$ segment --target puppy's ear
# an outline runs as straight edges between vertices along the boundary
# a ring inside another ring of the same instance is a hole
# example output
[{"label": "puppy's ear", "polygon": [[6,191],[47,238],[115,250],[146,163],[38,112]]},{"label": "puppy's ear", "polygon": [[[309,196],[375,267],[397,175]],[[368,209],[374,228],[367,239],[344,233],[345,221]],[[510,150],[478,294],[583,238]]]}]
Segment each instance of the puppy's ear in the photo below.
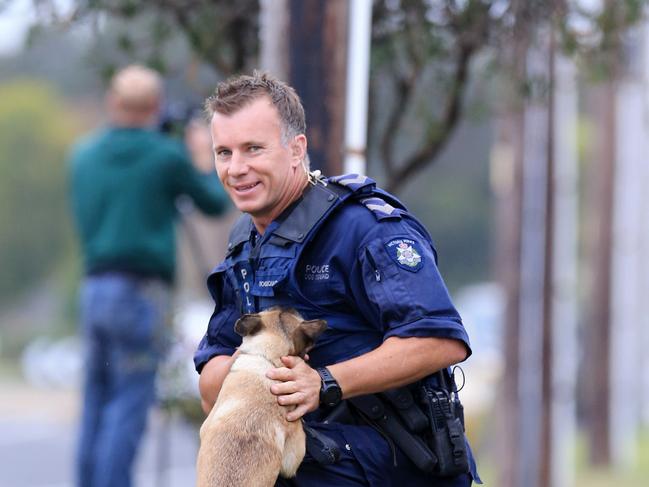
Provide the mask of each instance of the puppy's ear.
[{"label": "puppy's ear", "polygon": [[234,326],[235,332],[243,337],[257,333],[261,329],[262,323],[262,317],[258,314],[246,314],[239,318],[236,322]]},{"label": "puppy's ear", "polygon": [[301,322],[299,329],[304,337],[305,343],[306,341],[305,352],[312,348],[317,338],[324,332],[327,327],[327,324],[325,320],[309,320]]}]

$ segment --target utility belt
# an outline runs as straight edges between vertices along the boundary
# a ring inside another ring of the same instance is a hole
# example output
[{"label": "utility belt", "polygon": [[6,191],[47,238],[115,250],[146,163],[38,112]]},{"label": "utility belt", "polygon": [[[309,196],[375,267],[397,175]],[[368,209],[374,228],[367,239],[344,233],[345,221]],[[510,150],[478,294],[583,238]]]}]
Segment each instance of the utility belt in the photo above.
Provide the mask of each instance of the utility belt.
[{"label": "utility belt", "polygon": [[385,437],[393,450],[394,458],[396,463],[395,445],[421,470],[440,477],[454,476],[469,472],[468,452],[464,437],[464,423],[463,410],[453,381],[446,371],[441,371],[436,374],[438,380],[423,382],[415,386],[407,386],[378,393],[347,399],[331,410],[324,420],[325,423],[336,422],[351,424],[369,425]]}]

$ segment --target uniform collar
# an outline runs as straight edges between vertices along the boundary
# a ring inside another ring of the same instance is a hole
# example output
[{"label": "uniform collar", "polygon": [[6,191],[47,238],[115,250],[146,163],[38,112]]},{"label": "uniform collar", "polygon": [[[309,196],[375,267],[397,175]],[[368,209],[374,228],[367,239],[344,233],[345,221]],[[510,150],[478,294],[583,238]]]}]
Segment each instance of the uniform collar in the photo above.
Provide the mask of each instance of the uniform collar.
[{"label": "uniform collar", "polygon": [[277,220],[279,225],[271,232],[276,236],[286,240],[299,243],[303,241],[312,229],[338,200],[341,195],[338,191],[320,184],[313,185],[309,184],[303,193],[301,199],[285,211]]},{"label": "uniform collar", "polygon": [[[336,185],[330,185],[326,187],[320,184],[314,185],[309,184],[305,189],[300,198],[293,203],[268,226],[266,231],[272,238],[271,242],[278,243],[294,242],[299,243],[303,241],[311,230],[334,205],[349,191]],[[235,224],[230,234],[228,246],[228,254],[232,253],[236,248],[245,242],[250,240],[252,232],[256,231],[250,215],[244,213]]]},{"label": "uniform collar", "polygon": [[231,253],[239,246],[243,243],[249,240],[254,227],[252,220],[249,214],[243,213],[235,223],[230,233],[227,250],[227,254]]}]

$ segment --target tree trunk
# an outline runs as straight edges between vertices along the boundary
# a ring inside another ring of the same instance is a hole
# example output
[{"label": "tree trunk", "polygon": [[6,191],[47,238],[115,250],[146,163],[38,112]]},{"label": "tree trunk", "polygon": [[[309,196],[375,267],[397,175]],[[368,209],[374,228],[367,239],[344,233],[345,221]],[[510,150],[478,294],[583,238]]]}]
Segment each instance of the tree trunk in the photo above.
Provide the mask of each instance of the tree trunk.
[{"label": "tree trunk", "polygon": [[555,225],[555,166],[556,162],[554,156],[555,136],[555,91],[556,87],[554,78],[555,64],[555,48],[554,33],[550,32],[548,46],[548,71],[549,85],[547,105],[547,151],[546,174],[544,250],[543,290],[542,374],[541,395],[542,400],[539,471],[539,487],[550,487],[553,467],[552,463],[553,433],[552,425],[554,420],[552,407],[553,403],[554,345],[553,322],[555,237],[554,229]]},{"label": "tree trunk", "polygon": [[578,353],[577,320],[577,294],[578,217],[578,165],[577,138],[578,102],[576,68],[573,62],[557,52],[554,73],[554,132],[555,142],[552,150],[554,166],[553,177],[554,182],[553,261],[551,306],[553,336],[552,341],[553,354],[550,389],[552,393],[551,449],[549,456],[551,467],[549,482],[554,487],[566,487],[574,484],[574,454],[576,434],[576,382]]},{"label": "tree trunk", "polygon": [[589,312],[586,324],[587,340],[584,362],[585,368],[584,372],[586,412],[590,463],[597,465],[609,465],[610,459],[610,335],[611,266],[613,192],[614,192],[615,124],[616,103],[615,98],[615,82],[611,81],[602,86],[595,88],[592,98],[595,106],[594,120],[598,121],[596,141],[589,170],[590,186],[588,207],[591,212],[591,228],[586,240],[590,246],[590,255],[588,268],[591,269],[591,287],[586,308]]}]

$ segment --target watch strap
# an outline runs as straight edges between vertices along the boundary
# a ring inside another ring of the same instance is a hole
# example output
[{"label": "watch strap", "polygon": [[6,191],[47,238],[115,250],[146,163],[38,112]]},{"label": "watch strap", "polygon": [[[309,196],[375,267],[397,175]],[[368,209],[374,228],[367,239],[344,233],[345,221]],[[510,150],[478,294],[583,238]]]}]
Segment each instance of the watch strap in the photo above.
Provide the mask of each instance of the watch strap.
[{"label": "watch strap", "polygon": [[336,380],[326,367],[321,367],[316,369],[316,370],[320,376],[323,383],[328,384],[333,384],[338,385],[337,381]]}]

